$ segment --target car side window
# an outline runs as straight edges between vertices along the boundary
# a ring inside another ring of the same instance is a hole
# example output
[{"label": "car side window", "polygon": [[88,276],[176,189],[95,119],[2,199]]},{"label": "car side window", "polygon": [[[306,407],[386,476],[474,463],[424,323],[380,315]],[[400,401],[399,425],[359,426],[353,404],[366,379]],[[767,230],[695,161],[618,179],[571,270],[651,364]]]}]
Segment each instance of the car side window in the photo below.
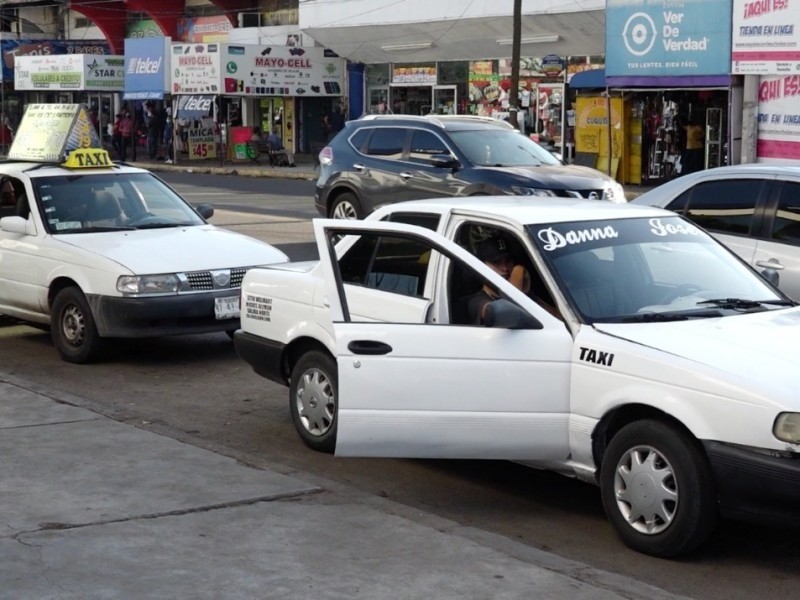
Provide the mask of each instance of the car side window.
[{"label": "car side window", "polygon": [[415,297],[423,297],[431,252],[431,247],[427,244],[415,239],[389,234],[367,234],[361,236],[339,261],[339,269],[344,283]]},{"label": "car side window", "polygon": [[356,131],[349,139],[350,144],[358,151],[361,153],[369,136],[370,129],[366,128],[363,128]]},{"label": "car side window", "polygon": [[785,182],[781,191],[776,212],[773,221],[771,237],[776,240],[796,244],[800,244],[800,184],[788,182]]},{"label": "car side window", "polygon": [[718,232],[742,235],[749,235],[754,217],[756,205],[765,183],[758,179],[726,179],[701,183],[694,188],[686,213],[687,217],[703,228]]},{"label": "car side window", "polygon": [[685,210],[690,196],[692,192],[692,187],[679,195],[666,207],[667,209],[682,215],[686,214]]},{"label": "car side window", "polygon": [[406,130],[394,127],[379,127],[374,129],[365,149],[366,154],[383,158],[398,159],[402,156]]},{"label": "car side window", "polygon": [[431,156],[444,154],[449,156],[451,152],[440,137],[429,131],[425,130],[415,130],[412,134],[408,159],[411,162],[432,165]]}]

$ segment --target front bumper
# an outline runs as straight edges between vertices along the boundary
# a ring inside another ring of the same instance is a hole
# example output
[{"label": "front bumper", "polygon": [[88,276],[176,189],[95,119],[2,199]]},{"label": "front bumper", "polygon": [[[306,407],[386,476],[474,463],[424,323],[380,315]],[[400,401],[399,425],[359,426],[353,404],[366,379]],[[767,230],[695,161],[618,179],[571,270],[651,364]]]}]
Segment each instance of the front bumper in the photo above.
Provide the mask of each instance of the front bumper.
[{"label": "front bumper", "polygon": [[284,373],[284,356],[285,344],[248,333],[240,329],[234,333],[234,345],[237,353],[244,361],[250,365],[257,374],[270,380],[284,385],[288,383]]},{"label": "front bumper", "polygon": [[215,298],[239,295],[239,288],[211,292],[169,296],[131,298],[94,295],[87,296],[99,333],[102,337],[137,338],[228,331],[233,331],[239,328],[240,318],[220,319],[215,318]]},{"label": "front bumper", "polygon": [[707,440],[704,445],[715,476],[720,509],[723,516],[750,520],[771,522],[786,525],[800,526],[800,457],[794,458],[776,457],[753,452],[744,448]]}]

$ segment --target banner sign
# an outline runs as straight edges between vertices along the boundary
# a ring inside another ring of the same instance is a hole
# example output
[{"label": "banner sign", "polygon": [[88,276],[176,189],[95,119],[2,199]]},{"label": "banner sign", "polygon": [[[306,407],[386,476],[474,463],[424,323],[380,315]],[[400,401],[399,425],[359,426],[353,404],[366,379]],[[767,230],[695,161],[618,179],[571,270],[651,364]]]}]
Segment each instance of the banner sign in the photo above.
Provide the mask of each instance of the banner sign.
[{"label": "banner sign", "polygon": [[221,45],[217,43],[188,43],[186,44],[173,44],[171,50],[171,84],[170,88],[173,94],[220,94],[221,55],[220,51]]},{"label": "banner sign", "polygon": [[166,83],[166,75],[168,71],[166,48],[168,38],[160,37],[145,37],[125,40],[125,62],[124,99],[138,100],[151,99],[162,99],[167,88]]},{"label": "banner sign", "polygon": [[68,55],[49,56],[22,56],[15,59],[15,82],[14,86],[16,90],[95,90],[122,91],[124,83],[124,59],[120,56],[96,55]]},{"label": "banner sign", "polygon": [[791,160],[800,162],[800,101],[800,74],[780,77],[762,77],[759,86],[759,94],[757,157],[759,162],[782,161]]},{"label": "banner sign", "polygon": [[3,80],[14,81],[15,77],[14,70],[16,57],[27,56],[47,56],[84,54],[89,55],[102,55],[110,53],[108,42],[104,40],[40,40],[18,39],[0,40],[0,49],[3,59]]},{"label": "banner sign", "polygon": [[222,55],[223,71],[222,94],[238,96],[342,96],[344,87],[345,61],[334,53],[322,47],[272,46],[223,44]]},{"label": "banner sign", "polygon": [[206,128],[196,128],[187,130],[188,138],[189,159],[193,160],[211,158],[217,157],[216,149],[217,141],[217,136],[213,127]]},{"label": "banner sign", "polygon": [[800,68],[800,3],[787,0],[733,0],[733,13],[731,70],[732,74],[759,74],[764,75],[799,72]]},{"label": "banner sign", "polygon": [[729,74],[731,6],[730,0],[690,0],[653,2],[649,0],[606,0],[606,76],[692,76]]}]

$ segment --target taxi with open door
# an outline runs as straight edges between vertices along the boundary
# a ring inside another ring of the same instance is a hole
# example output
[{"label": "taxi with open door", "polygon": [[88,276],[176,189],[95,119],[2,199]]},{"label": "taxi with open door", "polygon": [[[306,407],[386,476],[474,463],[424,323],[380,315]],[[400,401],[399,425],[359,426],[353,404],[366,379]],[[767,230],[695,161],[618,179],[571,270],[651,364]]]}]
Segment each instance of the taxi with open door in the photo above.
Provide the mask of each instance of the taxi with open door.
[{"label": "taxi with open door", "polygon": [[0,314],[50,328],[55,346],[65,361],[84,363],[101,358],[106,339],[214,332],[233,333],[239,326],[239,292],[243,276],[249,268],[287,261],[286,255],[269,244],[213,226],[205,220],[214,214],[211,205],[191,206],[158,177],[146,170],[111,161],[81,105],[29,105],[7,159],[0,163]]},{"label": "taxi with open door", "polygon": [[[316,220],[314,226],[321,260],[249,270],[242,285],[242,329],[234,334],[237,351],[259,374],[288,386],[289,410],[299,435],[309,447],[343,456],[514,460],[597,484],[607,515],[626,545],[657,557],[690,553],[710,536],[718,517],[761,518],[797,524],[800,489],[800,361],[795,350],[800,332],[800,308],[701,228],[671,212],[651,207],[550,198],[532,204],[521,197],[495,197],[411,201],[383,207],[364,221]],[[479,323],[472,299],[489,299]],[[513,279],[518,266],[527,271],[527,278]]]}]

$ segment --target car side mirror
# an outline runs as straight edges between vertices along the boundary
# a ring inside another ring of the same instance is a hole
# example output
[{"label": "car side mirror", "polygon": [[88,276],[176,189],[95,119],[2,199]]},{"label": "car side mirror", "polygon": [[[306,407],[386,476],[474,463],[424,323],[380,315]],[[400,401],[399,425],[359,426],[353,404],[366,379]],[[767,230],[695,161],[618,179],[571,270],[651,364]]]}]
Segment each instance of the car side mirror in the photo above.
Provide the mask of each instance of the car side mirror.
[{"label": "car side mirror", "polygon": [[508,329],[530,329],[537,330],[543,328],[542,324],[534,317],[515,304],[505,299],[499,299],[489,303],[486,307],[486,311],[484,317],[484,324],[489,327]]},{"label": "car side mirror", "polygon": [[36,233],[35,226],[33,222],[19,216],[10,216],[6,217],[0,218],[0,230],[7,232],[28,235],[35,235]]},{"label": "car side mirror", "polygon": [[195,208],[199,215],[205,219],[211,218],[214,214],[214,208],[209,204],[198,204]]},{"label": "car side mirror", "polygon": [[776,269],[765,268],[759,272],[762,277],[775,287],[779,287],[780,275]]},{"label": "car side mirror", "polygon": [[432,165],[437,168],[448,169],[457,169],[461,167],[460,161],[448,154],[437,154],[429,156],[429,159]]}]

